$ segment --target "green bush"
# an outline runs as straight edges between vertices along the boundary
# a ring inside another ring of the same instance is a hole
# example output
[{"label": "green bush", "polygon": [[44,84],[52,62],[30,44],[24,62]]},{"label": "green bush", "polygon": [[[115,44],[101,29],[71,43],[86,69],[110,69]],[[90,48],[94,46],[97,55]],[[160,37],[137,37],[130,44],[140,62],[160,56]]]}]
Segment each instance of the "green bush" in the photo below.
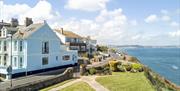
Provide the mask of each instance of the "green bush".
[{"label": "green bush", "polygon": [[118,62],[116,61],[109,61],[110,70],[115,71],[119,70],[117,68]]},{"label": "green bush", "polygon": [[89,74],[90,73],[86,72],[82,75],[88,76]]},{"label": "green bush", "polygon": [[90,68],[89,70],[89,74],[93,75],[96,74],[96,69],[94,68]]},{"label": "green bush", "polygon": [[143,68],[141,64],[135,63],[133,64],[132,65],[132,69],[136,70],[140,72],[144,71],[143,70]]},{"label": "green bush", "polygon": [[123,66],[125,67],[126,71],[131,71],[132,67],[132,65],[130,64],[124,64]]},{"label": "green bush", "polygon": [[126,68],[122,65],[118,65],[117,67],[120,72],[125,72],[126,70]]}]

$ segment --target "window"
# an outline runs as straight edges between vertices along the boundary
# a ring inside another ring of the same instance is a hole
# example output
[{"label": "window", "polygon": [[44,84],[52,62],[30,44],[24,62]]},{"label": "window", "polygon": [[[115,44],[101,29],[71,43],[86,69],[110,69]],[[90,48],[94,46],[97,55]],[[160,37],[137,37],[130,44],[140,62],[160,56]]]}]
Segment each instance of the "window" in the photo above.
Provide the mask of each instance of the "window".
[{"label": "window", "polygon": [[20,41],[20,45],[19,49],[20,47],[20,53],[22,51],[23,47],[23,43],[24,42]]},{"label": "window", "polygon": [[3,37],[6,37],[6,31],[2,31],[3,35],[2,33]]},{"label": "window", "polygon": [[4,55],[4,60],[3,65],[6,66],[7,64],[7,57],[8,56]]},{"label": "window", "polygon": [[42,60],[42,65],[47,65],[48,63],[48,57],[43,57]]},{"label": "window", "polygon": [[7,44],[5,40],[4,43],[3,50],[6,51],[7,51]]},{"label": "window", "polygon": [[2,48],[1,47],[2,45],[0,40],[0,52]]},{"label": "window", "polygon": [[68,61],[66,60],[70,60],[70,56],[69,55],[65,55],[64,57],[63,55],[63,60]]},{"label": "window", "polygon": [[13,66],[16,67],[17,67],[17,57],[14,57],[14,59]]},{"label": "window", "polygon": [[14,51],[17,51],[17,41],[14,41]]},{"label": "window", "polygon": [[42,53],[44,54],[48,54],[49,52],[49,42],[42,42]]},{"label": "window", "polygon": [[56,61],[58,61],[58,56],[56,56]]},{"label": "window", "polygon": [[1,55],[0,58],[0,65],[2,65]]},{"label": "window", "polygon": [[19,62],[19,67],[22,68],[23,66],[23,58],[21,56]]},{"label": "window", "polygon": [[72,60],[75,61],[76,61],[76,56],[74,54]]}]

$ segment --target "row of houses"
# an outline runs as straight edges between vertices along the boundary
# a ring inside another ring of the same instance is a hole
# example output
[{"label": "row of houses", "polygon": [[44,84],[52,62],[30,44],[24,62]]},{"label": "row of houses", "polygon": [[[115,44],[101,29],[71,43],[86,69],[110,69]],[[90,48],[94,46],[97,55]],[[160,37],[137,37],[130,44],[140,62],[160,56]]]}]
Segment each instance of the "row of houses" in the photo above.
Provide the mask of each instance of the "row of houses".
[{"label": "row of houses", "polygon": [[82,52],[83,53],[87,52],[89,53],[93,53],[93,51],[97,49],[95,48],[96,44],[96,40],[89,39],[91,38],[89,37],[82,37],[70,31],[65,31],[63,28],[59,29],[51,29],[45,20],[43,23],[38,23],[34,24],[31,18],[26,18],[25,21],[24,25],[19,25],[17,20],[16,19],[12,19],[11,23],[6,23],[0,22],[0,77],[2,77],[8,79],[15,77],[37,73],[67,67],[77,65],[77,61]]}]

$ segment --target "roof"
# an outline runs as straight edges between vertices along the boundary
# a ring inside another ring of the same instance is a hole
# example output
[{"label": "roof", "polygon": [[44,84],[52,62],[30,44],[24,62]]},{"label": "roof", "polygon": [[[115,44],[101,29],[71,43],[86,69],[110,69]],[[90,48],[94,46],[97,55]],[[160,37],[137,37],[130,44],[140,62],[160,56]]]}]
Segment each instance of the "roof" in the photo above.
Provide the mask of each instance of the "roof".
[{"label": "roof", "polygon": [[18,38],[23,39],[28,37],[35,32],[45,24],[43,23],[38,23],[36,24],[32,24],[26,27],[20,28],[18,28],[18,30],[13,36],[13,38]]},{"label": "roof", "polygon": [[19,28],[13,27],[8,27],[4,26],[7,30],[8,31],[17,31],[18,29]]},{"label": "roof", "polygon": [[60,30],[55,29],[55,31],[69,38],[84,38],[79,35],[74,33],[75,32],[70,31],[66,31],[62,30],[64,31]]}]

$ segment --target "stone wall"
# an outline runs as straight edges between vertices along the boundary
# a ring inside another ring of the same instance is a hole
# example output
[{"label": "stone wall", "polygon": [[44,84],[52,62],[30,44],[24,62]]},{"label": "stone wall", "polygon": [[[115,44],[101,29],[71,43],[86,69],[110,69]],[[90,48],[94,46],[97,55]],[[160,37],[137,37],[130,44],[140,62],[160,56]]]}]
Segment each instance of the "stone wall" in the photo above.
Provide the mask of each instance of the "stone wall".
[{"label": "stone wall", "polygon": [[38,91],[40,89],[53,85],[66,80],[73,78],[73,68],[71,67],[69,68],[67,68],[63,73],[51,78],[49,78],[45,80],[39,80],[35,82],[30,83],[17,86],[16,86],[12,88],[8,88],[7,91]]}]

